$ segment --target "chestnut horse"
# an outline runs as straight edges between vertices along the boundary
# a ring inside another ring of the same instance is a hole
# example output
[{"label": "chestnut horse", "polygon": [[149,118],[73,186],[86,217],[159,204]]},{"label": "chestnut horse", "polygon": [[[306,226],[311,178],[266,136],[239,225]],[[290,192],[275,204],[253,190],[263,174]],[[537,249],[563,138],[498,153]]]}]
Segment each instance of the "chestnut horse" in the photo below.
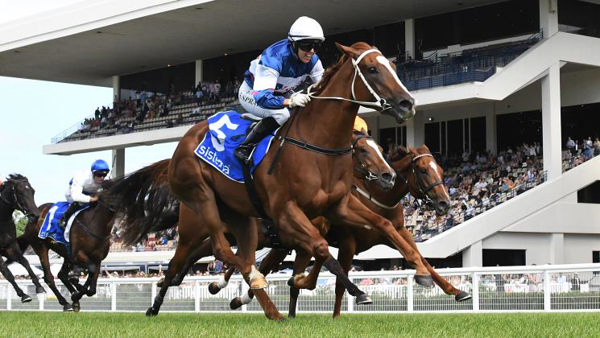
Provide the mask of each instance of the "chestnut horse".
[{"label": "chestnut horse", "polygon": [[[78,213],[74,220],[69,234],[71,251],[68,251],[65,245],[56,241],[49,237],[41,240],[38,235],[48,212],[53,204],[47,203],[40,206],[41,214],[39,218],[28,223],[24,233],[18,240],[22,250],[30,244],[39,257],[44,273],[44,280],[56,296],[64,311],[79,311],[80,307],[79,301],[84,295],[91,296],[95,294],[97,281],[101,266],[101,262],[107,255],[109,250],[111,233],[115,215],[120,204],[119,200],[113,196],[106,190],[99,193],[99,200],[92,206]],[[59,278],[71,294],[72,306],[63,296],[54,283],[54,278],[50,269],[50,263],[48,254],[49,250],[53,250],[64,258],[64,262],[58,274]],[[84,284],[80,285],[77,278],[69,279],[68,275],[74,265],[88,270],[88,277]],[[106,187],[113,182],[105,181],[102,186]]]},{"label": "chestnut horse", "polygon": [[[334,274],[345,277],[340,265],[329,253],[327,241],[309,219],[322,215],[332,220],[352,226],[368,225],[385,232],[398,247],[402,239],[389,221],[363,206],[348,207],[354,203],[350,197],[352,174],[350,151],[353,124],[360,105],[375,107],[394,118],[399,124],[414,116],[414,99],[399,80],[392,65],[380,51],[361,41],[349,47],[336,44],[343,54],[338,64],[329,70],[315,88],[309,87],[308,92],[313,97],[312,101],[295,113],[278,132],[281,146],[288,145],[278,152],[276,147],[271,147],[254,174],[255,189],[266,214],[274,223],[279,235],[292,239],[294,247],[300,247],[316,259],[315,265],[308,277],[300,276],[293,281],[297,287],[304,288],[313,286],[323,264]],[[207,121],[192,127],[181,139],[172,157],[168,172],[169,183],[174,194],[187,208],[181,208],[179,229],[180,237],[196,231],[200,225],[208,228],[215,256],[227,264],[238,269],[255,294],[267,317],[274,320],[283,318],[263,289],[268,285],[265,278],[254,266],[257,240],[256,224],[249,217],[260,216],[249,197],[244,185],[231,180],[197,157],[195,153],[196,146],[203,140],[208,130]],[[235,255],[224,235],[226,229],[236,238],[238,249]],[[351,283],[345,287],[355,296],[365,295]],[[431,277],[424,268],[416,273]],[[195,222],[185,222],[187,217],[193,217]]]},{"label": "chestnut horse", "polygon": [[[40,213],[34,199],[35,190],[31,186],[27,178],[18,174],[11,174],[5,182],[0,187],[0,272],[13,287],[23,303],[32,301],[31,297],[22,291],[16,283],[13,275],[7,267],[8,263],[14,261],[20,263],[27,271],[36,287],[36,293],[41,293],[45,292],[39,281],[38,277],[35,275],[17,242],[16,230],[13,218],[13,212],[16,210],[23,212],[30,220],[38,218]],[[1,256],[7,257],[9,261],[5,264]]]},{"label": "chestnut horse", "polygon": [[[128,177],[129,181],[139,183],[127,186],[113,187],[114,192],[128,200],[125,204],[130,206],[126,212],[128,220],[136,220],[132,222],[124,222],[120,231],[126,243],[135,243],[144,237],[147,233],[174,227],[178,221],[174,215],[173,201],[177,201],[165,185],[165,174],[170,160],[163,160],[133,173]],[[384,191],[393,188],[395,172],[384,159],[380,148],[370,136],[354,131],[352,145],[353,173],[368,180]],[[205,240],[209,236],[207,228],[197,228],[193,235],[197,237],[193,239],[187,237],[183,239],[181,233],[179,243],[203,243],[198,247],[189,249],[187,245],[178,245],[174,256],[170,263],[164,279],[159,283],[160,289],[151,308],[147,312],[148,316],[157,315],[169,286],[180,284],[191,265],[199,259],[213,254],[210,242]],[[273,241],[278,241],[283,245],[292,249],[293,242],[284,236],[275,239],[270,231],[258,231],[258,244],[259,248],[276,246]],[[152,215],[148,214],[144,217],[138,217],[137,203],[133,203],[129,200],[138,196],[143,196],[149,200],[160,201],[154,204]],[[370,302],[368,296],[363,299],[357,299],[357,303],[362,304]],[[138,187],[152,187],[149,189],[138,189]],[[227,239],[235,241],[231,236]]]}]

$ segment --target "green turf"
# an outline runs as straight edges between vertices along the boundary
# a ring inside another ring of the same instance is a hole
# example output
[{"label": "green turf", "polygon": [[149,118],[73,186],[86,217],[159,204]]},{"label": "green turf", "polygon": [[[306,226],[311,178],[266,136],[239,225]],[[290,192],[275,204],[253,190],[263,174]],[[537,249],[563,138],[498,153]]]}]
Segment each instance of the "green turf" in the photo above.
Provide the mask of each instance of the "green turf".
[{"label": "green turf", "polygon": [[600,337],[600,313],[527,313],[493,314],[346,314],[334,321],[329,315],[301,314],[295,319],[280,323],[267,320],[262,314],[162,314],[153,318],[146,318],[143,313],[87,313],[37,312],[9,312],[1,311],[0,316],[0,337],[191,337],[396,337],[401,336],[420,337]]}]

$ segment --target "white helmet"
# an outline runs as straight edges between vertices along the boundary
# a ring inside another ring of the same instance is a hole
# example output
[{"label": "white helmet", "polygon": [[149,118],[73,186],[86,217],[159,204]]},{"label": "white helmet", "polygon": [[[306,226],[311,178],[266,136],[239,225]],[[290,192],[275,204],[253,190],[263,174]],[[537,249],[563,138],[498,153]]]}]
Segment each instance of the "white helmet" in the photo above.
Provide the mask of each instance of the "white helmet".
[{"label": "white helmet", "polygon": [[319,23],[315,20],[311,18],[305,16],[301,16],[291,26],[288,34],[288,38],[292,41],[296,41],[308,39],[324,41],[325,39],[322,28]]}]

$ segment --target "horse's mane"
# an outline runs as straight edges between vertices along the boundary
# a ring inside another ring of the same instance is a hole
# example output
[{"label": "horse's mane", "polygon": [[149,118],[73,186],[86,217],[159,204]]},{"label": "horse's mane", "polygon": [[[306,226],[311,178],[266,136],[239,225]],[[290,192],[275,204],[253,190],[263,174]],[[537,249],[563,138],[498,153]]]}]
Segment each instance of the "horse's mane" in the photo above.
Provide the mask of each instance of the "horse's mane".
[{"label": "horse's mane", "polygon": [[28,180],[27,177],[24,176],[20,174],[12,173],[14,174],[10,174],[7,178],[7,181],[13,180],[18,181],[26,181]]},{"label": "horse's mane", "polygon": [[[341,67],[349,58],[346,53],[342,53],[336,64],[332,66],[327,68],[323,76],[320,81],[316,84],[314,89],[316,94],[325,88],[332,77]],[[370,45],[364,42],[356,42],[350,47],[357,49],[368,49],[372,48]]]},{"label": "horse's mane", "polygon": [[167,159],[157,162],[116,180],[107,192],[119,199],[118,211],[125,213],[125,219],[120,230],[120,234],[126,244],[133,244],[144,238],[147,233],[168,229],[175,226],[178,220],[178,210],[179,202],[170,190],[167,178],[167,171],[171,159]]}]

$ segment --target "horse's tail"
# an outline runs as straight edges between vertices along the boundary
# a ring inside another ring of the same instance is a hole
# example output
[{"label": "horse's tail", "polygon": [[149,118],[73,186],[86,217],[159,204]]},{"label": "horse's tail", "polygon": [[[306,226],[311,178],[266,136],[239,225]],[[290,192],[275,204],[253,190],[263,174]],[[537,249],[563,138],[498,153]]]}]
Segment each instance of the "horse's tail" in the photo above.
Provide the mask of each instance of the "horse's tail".
[{"label": "horse's tail", "polygon": [[179,202],[169,188],[167,173],[170,159],[166,159],[147,166],[115,181],[109,189],[109,193],[119,199],[118,211],[123,212],[125,217],[118,232],[125,244],[135,244],[144,238],[148,233],[168,229],[178,225]]}]

